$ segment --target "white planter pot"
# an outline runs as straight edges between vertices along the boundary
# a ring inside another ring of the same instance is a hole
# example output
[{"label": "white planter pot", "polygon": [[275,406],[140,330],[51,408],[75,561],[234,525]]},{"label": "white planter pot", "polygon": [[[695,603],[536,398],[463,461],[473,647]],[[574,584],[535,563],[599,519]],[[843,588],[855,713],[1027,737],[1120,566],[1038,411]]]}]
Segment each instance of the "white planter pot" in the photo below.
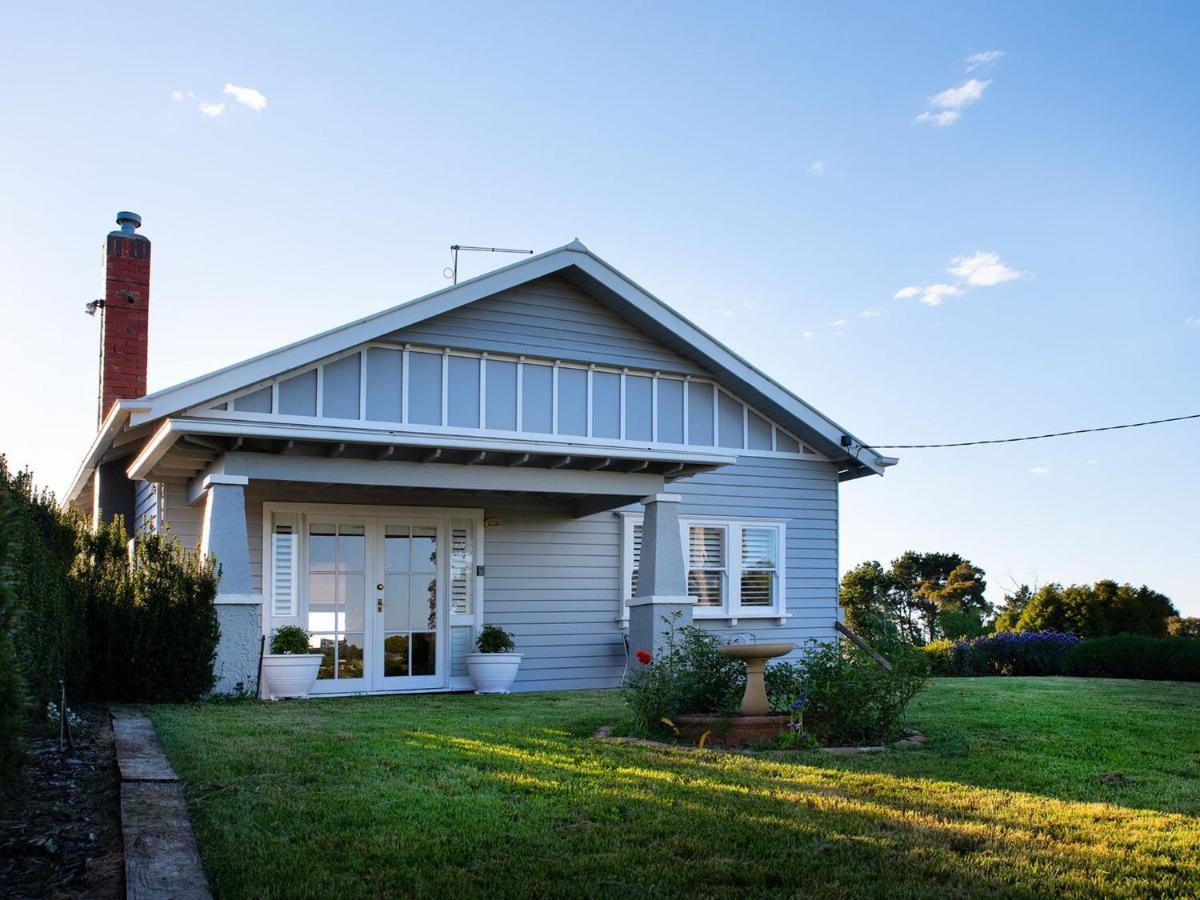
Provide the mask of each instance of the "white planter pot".
[{"label": "white planter pot", "polygon": [[307,696],[316,680],[323,656],[322,654],[266,654],[263,658],[263,674],[265,681],[265,694],[272,699],[291,698],[302,698]]},{"label": "white planter pot", "polygon": [[523,655],[519,653],[472,653],[465,656],[466,665],[476,689],[476,693],[482,694],[499,693],[508,693],[515,678]]}]

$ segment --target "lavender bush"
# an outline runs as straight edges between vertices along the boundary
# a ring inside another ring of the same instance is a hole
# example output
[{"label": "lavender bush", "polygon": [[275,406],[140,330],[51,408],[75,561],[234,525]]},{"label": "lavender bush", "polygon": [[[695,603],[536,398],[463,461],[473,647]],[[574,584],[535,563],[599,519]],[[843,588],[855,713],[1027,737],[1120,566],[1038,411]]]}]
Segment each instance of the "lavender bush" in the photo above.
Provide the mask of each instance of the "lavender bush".
[{"label": "lavender bush", "polygon": [[951,654],[951,666],[956,675],[1000,675],[1033,676],[1063,674],[1063,659],[1067,651],[1082,642],[1076,634],[1069,632],[1044,631],[1040,632],[1005,632],[954,643]]}]

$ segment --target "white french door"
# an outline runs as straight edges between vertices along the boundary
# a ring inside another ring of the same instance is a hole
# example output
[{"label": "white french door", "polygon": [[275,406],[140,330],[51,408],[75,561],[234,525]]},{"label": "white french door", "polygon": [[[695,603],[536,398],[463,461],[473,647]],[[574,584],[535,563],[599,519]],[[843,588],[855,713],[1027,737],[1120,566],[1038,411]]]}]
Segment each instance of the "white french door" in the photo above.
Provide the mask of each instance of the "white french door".
[{"label": "white french door", "polygon": [[346,693],[437,689],[446,686],[448,630],[444,573],[448,538],[445,523],[435,518],[352,516],[311,512],[299,516],[302,570],[299,617],[309,632],[312,649],[324,655],[313,693]]},{"label": "white french door", "polygon": [[442,559],[447,559],[445,526],[438,520],[407,519],[380,519],[377,531],[377,547],[380,577],[376,583],[372,675],[375,690],[416,690],[437,688],[445,685],[447,620]]}]

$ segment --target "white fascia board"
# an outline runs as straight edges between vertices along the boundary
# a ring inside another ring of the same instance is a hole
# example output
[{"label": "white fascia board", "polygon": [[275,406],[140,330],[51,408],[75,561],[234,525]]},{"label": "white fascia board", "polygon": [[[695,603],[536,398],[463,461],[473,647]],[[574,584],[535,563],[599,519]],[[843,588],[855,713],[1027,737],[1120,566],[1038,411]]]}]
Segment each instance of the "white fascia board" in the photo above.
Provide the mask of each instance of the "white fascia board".
[{"label": "white fascia board", "polygon": [[435,446],[450,449],[581,457],[646,460],[715,467],[736,464],[736,455],[716,453],[615,447],[564,440],[535,442],[483,436],[479,438],[457,437],[431,433],[427,434],[338,427],[305,426],[288,423],[254,422],[181,418],[167,419],[127,470],[130,478],[143,479],[181,435],[249,437],[278,440],[295,440],[334,443],[353,443],[377,446]]},{"label": "white fascia board", "polygon": [[156,464],[171,448],[183,433],[177,428],[174,420],[167,420],[159,428],[127,468],[127,476],[132,480],[144,480]]},{"label": "white fascia board", "polygon": [[561,270],[580,258],[576,245],[568,245],[516,263],[381,312],[146,396],[140,401],[147,408],[133,419],[132,424],[136,425],[169,415],[216,397],[300,367],[494,294]]},{"label": "white fascia board", "polygon": [[101,424],[95,437],[63,496],[66,504],[75,502],[89,479],[117,436],[130,420],[131,414],[142,411],[147,408],[139,401],[117,400]]}]

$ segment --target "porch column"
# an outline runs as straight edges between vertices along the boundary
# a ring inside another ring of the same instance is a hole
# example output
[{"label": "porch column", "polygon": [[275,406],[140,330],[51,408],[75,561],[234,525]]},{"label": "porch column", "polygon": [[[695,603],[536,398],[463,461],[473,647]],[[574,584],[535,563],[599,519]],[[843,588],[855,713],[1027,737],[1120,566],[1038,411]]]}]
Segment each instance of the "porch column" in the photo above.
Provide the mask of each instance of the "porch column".
[{"label": "porch column", "polygon": [[643,498],[644,514],[636,594],[629,602],[630,653],[635,654],[632,664],[637,669],[643,665],[636,659],[636,652],[645,651],[655,657],[665,646],[669,630],[692,624],[694,600],[688,596],[686,568],[684,562],[678,511],[681,495],[663,493]]},{"label": "porch column", "polygon": [[252,590],[244,490],[249,481],[247,477],[216,474],[205,476],[200,486],[205,502],[201,543],[201,552],[214,555],[220,568],[220,575],[215,602],[220,630],[214,673],[216,680],[214,692],[231,694],[240,684],[243,691],[252,692],[257,689],[258,657],[262,629],[261,594]]}]

